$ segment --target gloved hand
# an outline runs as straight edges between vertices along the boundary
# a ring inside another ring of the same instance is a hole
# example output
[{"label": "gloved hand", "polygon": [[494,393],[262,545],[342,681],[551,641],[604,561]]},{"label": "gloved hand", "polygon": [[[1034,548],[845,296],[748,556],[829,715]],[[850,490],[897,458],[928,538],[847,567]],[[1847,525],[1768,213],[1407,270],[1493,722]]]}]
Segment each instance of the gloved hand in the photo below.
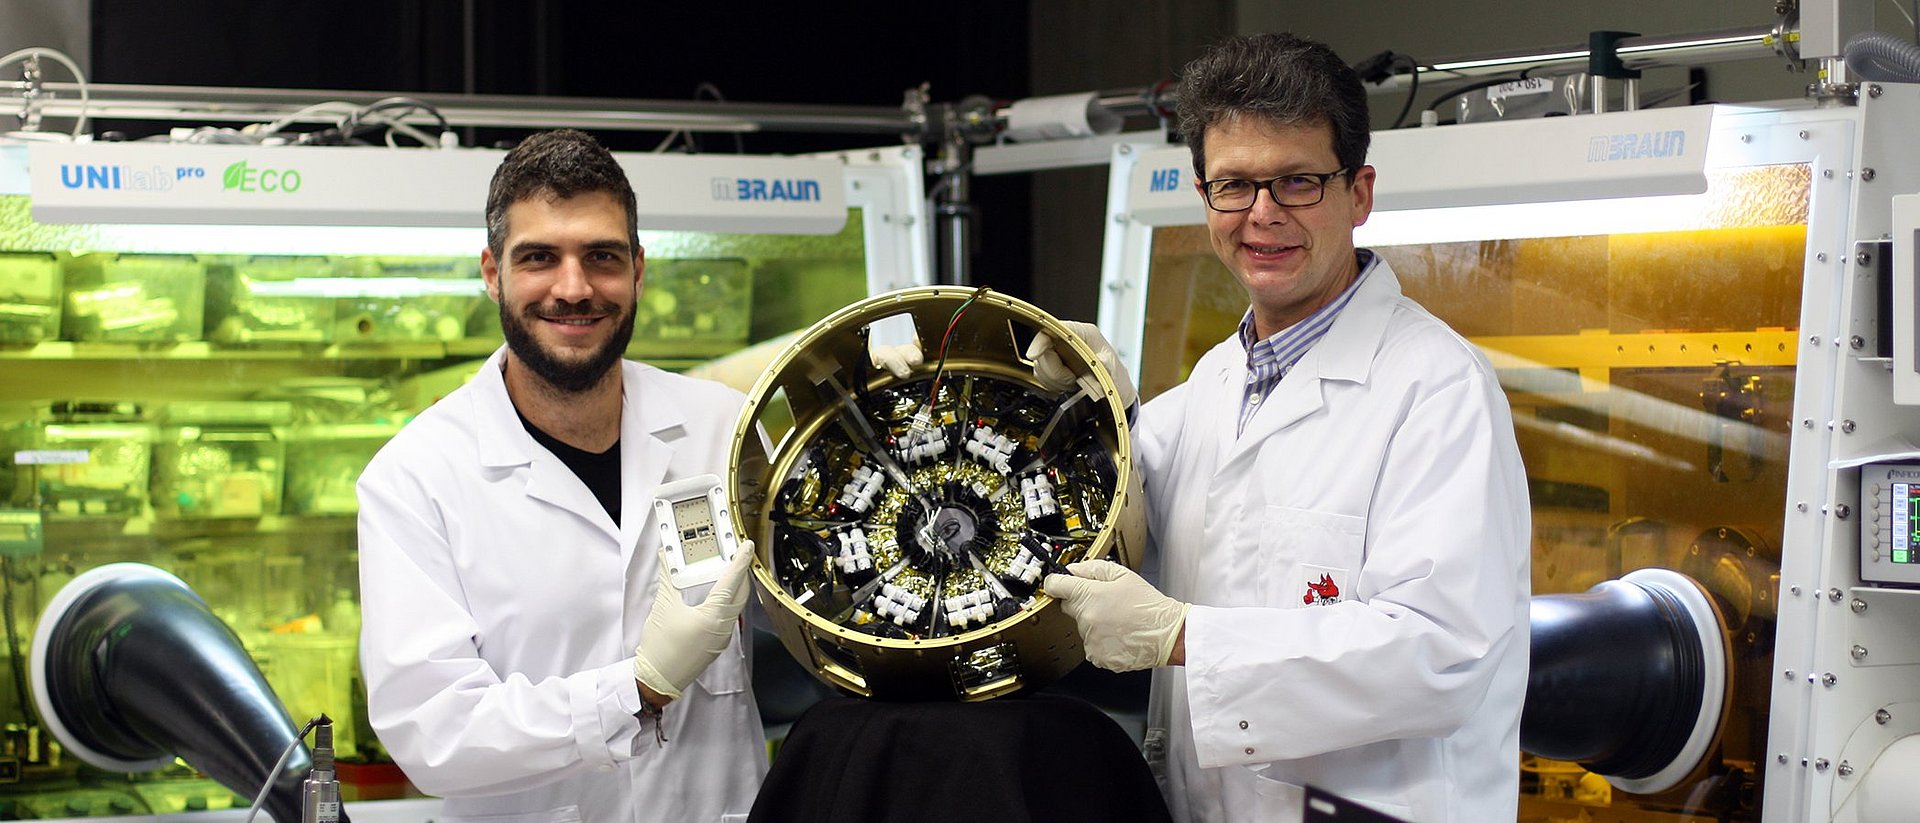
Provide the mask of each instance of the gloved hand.
[{"label": "gloved hand", "polygon": [[1181,634],[1189,605],[1167,597],[1133,571],[1120,564],[1105,560],[1088,560],[1068,565],[1071,575],[1052,573],[1043,580],[1045,593],[1060,600],[1065,613],[1076,622],[1089,661],[1102,668],[1121,673],[1166,665]]},{"label": "gloved hand", "polygon": [[924,357],[918,340],[914,339],[904,344],[892,345],[876,343],[869,343],[869,357],[874,367],[887,369],[894,377],[905,379],[913,369],[923,363]]},{"label": "gloved hand", "polygon": [[675,699],[729,644],[737,620],[745,606],[751,586],[748,581],[754,549],[752,540],[744,540],[703,601],[695,607],[687,605],[668,573],[664,549],[659,556],[654,600],[638,646],[633,667],[636,679],[656,693]]},{"label": "gloved hand", "polygon": [[[1123,407],[1131,407],[1137,399],[1137,393],[1129,374],[1117,353],[1095,325],[1077,321],[1061,321],[1063,325],[1080,337],[1110,374]],[[1055,341],[1046,333],[1037,334],[1026,351],[1026,357],[1034,363],[1034,375],[1043,385],[1056,392],[1068,391],[1080,379],[1091,381],[1091,377],[1079,378],[1065,366],[1055,348]]]}]

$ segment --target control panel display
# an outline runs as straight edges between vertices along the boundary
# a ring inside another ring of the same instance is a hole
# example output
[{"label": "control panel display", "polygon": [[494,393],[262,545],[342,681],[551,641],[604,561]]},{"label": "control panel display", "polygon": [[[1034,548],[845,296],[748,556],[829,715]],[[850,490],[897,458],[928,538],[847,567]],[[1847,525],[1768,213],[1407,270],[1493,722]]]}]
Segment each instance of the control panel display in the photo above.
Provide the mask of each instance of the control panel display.
[{"label": "control panel display", "polygon": [[1914,547],[1920,544],[1920,540],[1916,540],[1915,528],[1920,526],[1920,484],[1908,483],[1894,483],[1892,499],[1893,514],[1891,528],[1892,543],[1891,547],[1892,561],[1899,564],[1915,563]]},{"label": "control panel display", "polygon": [[1862,580],[1870,582],[1920,585],[1920,464],[1868,464],[1861,468],[1860,506],[1862,510],[1860,563]]}]

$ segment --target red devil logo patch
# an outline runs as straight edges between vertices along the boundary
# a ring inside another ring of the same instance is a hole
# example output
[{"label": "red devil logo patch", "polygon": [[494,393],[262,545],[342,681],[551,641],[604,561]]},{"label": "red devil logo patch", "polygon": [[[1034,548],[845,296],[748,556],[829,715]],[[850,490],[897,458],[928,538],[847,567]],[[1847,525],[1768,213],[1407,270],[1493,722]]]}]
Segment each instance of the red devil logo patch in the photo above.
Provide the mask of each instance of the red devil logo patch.
[{"label": "red devil logo patch", "polygon": [[1340,590],[1330,574],[1322,574],[1318,582],[1310,581],[1306,583],[1307,592],[1303,597],[1303,603],[1307,605],[1328,604],[1340,601]]}]

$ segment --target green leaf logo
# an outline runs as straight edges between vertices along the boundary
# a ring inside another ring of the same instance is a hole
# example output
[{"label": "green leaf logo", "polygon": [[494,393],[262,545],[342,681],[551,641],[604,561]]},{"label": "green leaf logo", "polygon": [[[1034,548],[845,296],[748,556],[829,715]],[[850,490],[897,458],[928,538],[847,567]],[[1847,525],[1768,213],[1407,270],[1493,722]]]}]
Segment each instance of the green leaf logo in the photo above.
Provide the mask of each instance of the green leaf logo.
[{"label": "green leaf logo", "polygon": [[240,187],[245,177],[247,169],[246,161],[240,161],[227,166],[223,173],[223,189],[234,189]]}]

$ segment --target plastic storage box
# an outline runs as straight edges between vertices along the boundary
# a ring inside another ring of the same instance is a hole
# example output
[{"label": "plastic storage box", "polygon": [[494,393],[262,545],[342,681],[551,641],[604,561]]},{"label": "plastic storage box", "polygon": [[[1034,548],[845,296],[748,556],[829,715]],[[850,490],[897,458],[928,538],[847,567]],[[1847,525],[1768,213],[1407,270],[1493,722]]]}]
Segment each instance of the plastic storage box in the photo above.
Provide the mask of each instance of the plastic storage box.
[{"label": "plastic storage box", "polygon": [[355,282],[350,282],[338,304],[335,326],[335,339],[342,342],[390,342],[432,340],[447,342],[463,339],[489,327],[475,322],[491,318],[476,258],[356,258],[354,268]]},{"label": "plastic storage box", "polygon": [[291,404],[269,401],[209,401],[171,404],[163,410],[154,449],[152,483],[155,514],[160,517],[190,519],[254,518],[280,512],[285,448],[278,431],[291,419]]},{"label": "plastic storage box", "polygon": [[207,305],[209,338],[222,343],[319,343],[331,340],[336,312],[335,301],[311,285],[335,277],[334,261],[325,257],[259,257],[213,260],[208,265]]},{"label": "plastic storage box", "polygon": [[127,518],[144,515],[147,505],[147,485],[155,427],[142,418],[140,407],[129,403],[94,403],[63,401],[43,411],[37,419],[21,423],[9,430],[4,447],[14,474],[7,504],[17,508],[37,507],[54,515]]},{"label": "plastic storage box", "polygon": [[370,424],[303,425],[290,430],[286,443],[286,465],[287,487],[285,505],[287,513],[301,515],[340,515],[357,513],[356,481],[361,472],[379,449],[402,427],[398,424]]},{"label": "plastic storage box", "polygon": [[205,278],[203,265],[193,256],[120,254],[116,255],[87,255],[70,260],[65,275],[63,337],[72,341],[175,342],[201,339],[204,313]]},{"label": "plastic storage box", "polygon": [[52,254],[0,254],[0,344],[17,343],[36,343],[59,338],[62,301],[60,268]]}]

